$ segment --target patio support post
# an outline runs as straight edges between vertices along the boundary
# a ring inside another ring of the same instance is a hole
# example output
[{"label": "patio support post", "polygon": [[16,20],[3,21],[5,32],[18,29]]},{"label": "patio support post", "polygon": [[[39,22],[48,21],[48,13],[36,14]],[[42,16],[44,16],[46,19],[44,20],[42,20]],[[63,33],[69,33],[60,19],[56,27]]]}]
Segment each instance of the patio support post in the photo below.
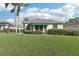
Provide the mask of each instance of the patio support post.
[{"label": "patio support post", "polygon": [[32,30],[31,25],[30,26],[30,30]]},{"label": "patio support post", "polygon": [[43,34],[45,32],[45,28],[43,24]]},{"label": "patio support post", "polygon": [[23,24],[23,28],[25,32],[25,24]]},{"label": "patio support post", "polygon": [[38,31],[40,31],[40,26],[38,26]]},{"label": "patio support post", "polygon": [[33,24],[33,31],[35,31],[35,26]]}]

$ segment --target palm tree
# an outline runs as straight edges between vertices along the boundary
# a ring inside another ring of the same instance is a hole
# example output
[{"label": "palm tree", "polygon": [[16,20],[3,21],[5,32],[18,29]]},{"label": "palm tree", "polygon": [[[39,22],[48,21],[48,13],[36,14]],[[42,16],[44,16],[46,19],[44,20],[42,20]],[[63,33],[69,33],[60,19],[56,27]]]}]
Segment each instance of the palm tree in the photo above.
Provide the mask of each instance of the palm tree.
[{"label": "palm tree", "polygon": [[[21,8],[21,7],[26,6],[30,5],[29,4],[19,3],[5,3],[5,7],[7,8],[9,4],[13,5],[14,7],[10,12],[15,14],[15,21],[16,29],[16,33],[20,33],[19,25],[19,15]],[[18,19],[16,19],[17,17]]]}]

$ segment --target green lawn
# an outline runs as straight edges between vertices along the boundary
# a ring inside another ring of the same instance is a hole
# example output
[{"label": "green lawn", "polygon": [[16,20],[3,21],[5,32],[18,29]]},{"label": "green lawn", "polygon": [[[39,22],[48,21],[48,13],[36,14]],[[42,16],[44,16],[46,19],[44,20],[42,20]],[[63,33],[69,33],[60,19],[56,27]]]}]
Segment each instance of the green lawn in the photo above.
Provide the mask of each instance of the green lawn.
[{"label": "green lawn", "polygon": [[35,35],[31,34],[33,35],[29,34],[28,35],[26,34],[22,34],[18,35],[9,33],[0,33],[0,55],[15,55],[13,56],[18,55],[22,55],[23,56],[30,55],[34,55],[39,56],[37,55],[41,56],[39,55],[44,56],[45,55],[46,56],[57,55],[55,56],[59,55],[57,56],[62,55],[79,55],[79,36],[66,36],[58,35],[60,36],[56,35],[45,35],[43,34],[39,35]]}]

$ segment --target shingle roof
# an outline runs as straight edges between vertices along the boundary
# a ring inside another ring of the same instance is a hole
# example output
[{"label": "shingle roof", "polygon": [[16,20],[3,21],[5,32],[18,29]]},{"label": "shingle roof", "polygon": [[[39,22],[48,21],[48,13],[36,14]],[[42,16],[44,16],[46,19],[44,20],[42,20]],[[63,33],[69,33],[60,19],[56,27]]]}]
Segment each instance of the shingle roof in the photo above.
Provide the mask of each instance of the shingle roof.
[{"label": "shingle roof", "polygon": [[71,22],[67,22],[64,24],[64,28],[65,27],[76,25],[79,25],[79,22],[73,22],[69,23]]},{"label": "shingle roof", "polygon": [[62,22],[53,20],[47,19],[35,19],[33,20],[23,21],[23,23],[51,23],[49,24],[56,23],[64,23]]},{"label": "shingle roof", "polygon": [[4,20],[0,20],[0,25],[2,23],[6,23],[7,25],[8,22]]},{"label": "shingle roof", "polygon": [[8,24],[12,26],[15,26],[10,23],[4,20],[0,20],[0,24]]}]

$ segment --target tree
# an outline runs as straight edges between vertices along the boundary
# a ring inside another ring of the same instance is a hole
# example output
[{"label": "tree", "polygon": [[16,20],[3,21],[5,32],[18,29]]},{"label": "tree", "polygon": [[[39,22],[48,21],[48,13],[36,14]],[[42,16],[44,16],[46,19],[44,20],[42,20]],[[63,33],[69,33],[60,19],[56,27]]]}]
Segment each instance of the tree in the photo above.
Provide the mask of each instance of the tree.
[{"label": "tree", "polygon": [[69,19],[69,23],[78,23],[79,19],[79,18],[75,17],[77,18],[71,18]]},{"label": "tree", "polygon": [[16,29],[16,33],[20,33],[19,24],[19,15],[21,8],[21,7],[28,6],[30,4],[18,3],[5,3],[5,7],[7,8],[9,4],[13,5],[14,6],[13,9],[9,12],[16,14],[14,15],[15,17],[15,21]]}]

